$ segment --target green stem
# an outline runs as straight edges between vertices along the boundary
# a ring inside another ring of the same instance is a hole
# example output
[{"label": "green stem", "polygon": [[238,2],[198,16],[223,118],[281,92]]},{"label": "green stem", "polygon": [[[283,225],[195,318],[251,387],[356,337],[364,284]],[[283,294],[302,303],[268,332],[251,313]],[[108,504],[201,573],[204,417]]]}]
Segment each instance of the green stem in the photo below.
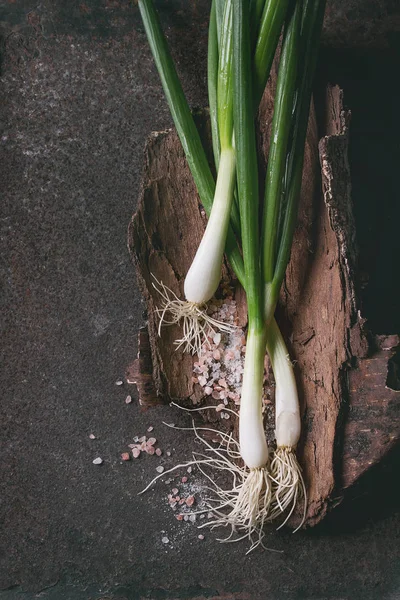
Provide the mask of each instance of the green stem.
[{"label": "green stem", "polygon": [[223,19],[223,26],[220,45],[217,90],[217,107],[219,131],[219,136],[221,151],[225,148],[231,147],[232,143],[233,123],[233,92],[232,69],[232,35],[233,31],[232,22],[232,0],[226,0]]},{"label": "green stem", "polygon": [[297,66],[301,20],[301,11],[300,2],[297,2],[286,29],[282,47],[274,106],[265,189],[262,241],[263,275],[265,283],[271,283],[274,274],[278,239],[280,207],[282,196],[282,187],[285,171],[292,112],[294,103],[297,74]]},{"label": "green stem", "polygon": [[304,147],[306,138],[311,97],[314,76],[318,53],[318,49],[325,7],[325,0],[306,0],[303,11],[300,61],[304,68],[298,75],[296,105],[292,119],[292,138],[290,150],[287,161],[287,171],[285,185],[286,206],[279,249],[274,270],[273,280],[266,290],[265,295],[266,318],[270,319],[274,313],[280,290],[290,256],[294,232],[296,224],[301,187],[304,156]]},{"label": "green stem", "polygon": [[286,15],[289,3],[289,0],[266,0],[262,16],[254,54],[254,103],[255,111],[257,111],[262,96],[269,76],[279,38]]},{"label": "green stem", "polygon": [[[218,172],[221,148],[220,147],[217,102],[218,74],[219,53],[218,46],[216,10],[216,0],[213,0],[211,8],[209,28],[208,49],[208,66],[207,71],[208,91],[212,140],[214,159],[216,170]],[[237,195],[234,191],[234,202],[232,203],[231,218],[231,225],[236,236],[240,241],[240,218],[237,200]]]},{"label": "green stem", "polygon": [[325,1],[307,0],[305,4],[303,16],[302,45],[302,63],[305,67],[298,84],[298,100],[294,116],[294,131],[291,149],[288,160],[287,190],[286,209],[279,250],[274,273],[274,287],[280,288],[289,259],[297,217],[301,186],[304,157],[304,148],[307,130],[313,81],[317,59],[319,42],[325,7]]},{"label": "green stem", "polygon": [[223,19],[225,4],[225,0],[215,0],[216,19],[217,33],[218,48],[220,48],[221,39],[223,27]]},{"label": "green stem", "polygon": [[263,326],[261,276],[259,248],[258,193],[258,180],[256,142],[252,90],[251,52],[248,3],[241,0],[234,0],[233,4],[234,16],[234,46],[233,50],[234,90],[233,96],[235,131],[235,139],[237,158],[237,178],[242,237],[242,248],[246,283],[245,287],[248,306],[249,326],[262,330]]},{"label": "green stem", "polygon": [[207,73],[208,93],[212,139],[213,151],[216,169],[218,169],[220,154],[220,148],[218,124],[217,101],[218,63],[219,59],[218,42],[216,12],[216,1],[213,0],[210,15],[208,42]]},{"label": "green stem", "polygon": [[254,47],[255,47],[258,37],[260,25],[265,3],[265,0],[250,0],[250,27],[251,39]]}]

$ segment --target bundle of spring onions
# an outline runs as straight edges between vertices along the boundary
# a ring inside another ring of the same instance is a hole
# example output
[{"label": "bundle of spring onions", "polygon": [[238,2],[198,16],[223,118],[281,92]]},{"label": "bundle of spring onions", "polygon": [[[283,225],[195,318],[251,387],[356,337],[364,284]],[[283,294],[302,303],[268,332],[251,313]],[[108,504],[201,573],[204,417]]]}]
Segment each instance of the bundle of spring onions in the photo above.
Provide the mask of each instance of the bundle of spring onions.
[{"label": "bundle of spring onions", "polygon": [[[208,48],[208,88],[213,150],[217,177],[215,182],[151,0],[138,0],[139,7],[149,42],[176,128],[178,133],[202,203],[208,215],[208,225],[184,283],[185,300],[169,299],[166,287],[162,286],[164,301],[160,314],[169,322],[184,322],[184,337],[177,342],[191,352],[201,352],[201,335],[205,332],[209,320],[206,303],[213,297],[219,285],[224,251],[246,293],[248,310],[248,327],[239,421],[239,438],[224,455],[218,450],[215,458],[203,460],[207,465],[231,472],[235,476],[232,490],[219,490],[220,503],[214,508],[216,525],[230,525],[232,530],[250,538],[253,548],[262,542],[264,523],[280,518],[285,523],[302,497],[306,509],[306,490],[295,452],[300,437],[301,421],[295,378],[286,345],[274,317],[275,310],[291,249],[301,185],[305,142],[314,73],[325,4],[325,0],[212,0]],[[264,194],[260,192],[256,144],[255,118],[279,43],[280,47],[279,67]],[[266,350],[270,357],[276,384],[276,449],[270,453],[265,436],[262,411],[262,391]],[[212,328],[219,325],[212,319]]]}]

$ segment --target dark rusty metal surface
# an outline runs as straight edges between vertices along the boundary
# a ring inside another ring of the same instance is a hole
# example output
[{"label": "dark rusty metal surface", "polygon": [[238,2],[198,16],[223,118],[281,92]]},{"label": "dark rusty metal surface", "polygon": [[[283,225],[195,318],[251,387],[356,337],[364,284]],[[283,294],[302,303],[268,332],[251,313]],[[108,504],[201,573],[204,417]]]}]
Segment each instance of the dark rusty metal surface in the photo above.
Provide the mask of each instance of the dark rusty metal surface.
[{"label": "dark rusty metal surface", "polygon": [[[126,246],[126,230],[138,193],[143,147],[149,132],[170,126],[171,122],[136,10],[130,3],[107,0],[84,2],[13,0],[2,2],[0,20],[2,45],[1,114],[1,246],[3,290],[2,376],[1,545],[1,600],[37,597],[34,591],[44,590],[40,597],[49,600],[214,598],[288,599],[301,598],[397,599],[400,523],[395,513],[398,502],[395,462],[387,463],[373,481],[367,480],[323,529],[297,534],[270,534],[269,545],[285,553],[262,553],[244,558],[243,547],[216,544],[210,533],[201,545],[195,528],[178,523],[170,513],[162,489],[138,498],[137,493],[155,471],[152,459],[122,464],[119,453],[155,420],[155,413],[123,402],[130,389],[114,386],[136,354],[136,329],[142,321],[142,309]],[[158,1],[191,105],[205,105],[205,48],[208,2]],[[176,457],[190,455],[190,439],[185,432],[156,431],[164,448],[172,448]],[[157,422],[171,419],[170,407],[157,408]],[[165,548],[160,541],[163,530],[168,532],[174,548]],[[105,461],[101,467],[91,464],[99,454]],[[93,430],[98,440],[88,437]]]}]

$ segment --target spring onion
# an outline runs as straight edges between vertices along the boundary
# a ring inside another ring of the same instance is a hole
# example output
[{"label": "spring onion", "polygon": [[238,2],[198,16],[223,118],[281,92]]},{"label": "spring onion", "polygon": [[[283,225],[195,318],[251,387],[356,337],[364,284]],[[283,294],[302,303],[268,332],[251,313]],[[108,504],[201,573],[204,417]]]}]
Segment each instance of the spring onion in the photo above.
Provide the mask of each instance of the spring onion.
[{"label": "spring onion", "polygon": [[[229,138],[229,128],[233,128],[229,114],[232,110],[232,106],[228,104],[225,108],[226,115],[224,140],[226,144],[219,185],[215,186],[209,165],[166,42],[158,17],[151,0],[139,0],[138,4],[148,40],[160,77],[173,119],[202,203],[209,217],[204,243],[199,248],[185,283],[185,294],[187,303],[171,296],[172,292],[155,279],[154,285],[165,300],[159,314],[165,315],[168,311],[170,318],[169,323],[177,323],[183,320],[187,326],[183,338],[177,341],[178,348],[183,345],[184,350],[199,354],[201,347],[199,341],[207,323],[215,327],[217,323],[211,322],[202,307],[214,294],[220,281],[223,255],[224,249],[240,281],[243,282],[243,262],[229,220],[234,183],[234,155]],[[229,38],[225,35],[226,53],[226,60],[229,64]],[[214,217],[210,218],[214,200],[215,206]],[[226,81],[228,99],[230,81]],[[223,114],[224,106],[218,111]],[[225,81],[221,81],[221,90]]]},{"label": "spring onion", "polygon": [[[215,184],[157,18],[150,0],[138,0],[149,41],[178,132],[201,199],[209,217],[206,230],[191,267],[186,276],[184,289],[187,302],[168,295],[169,291],[160,282],[159,289],[165,301],[160,311],[163,320],[167,311],[172,314],[172,322],[183,320],[184,336],[178,343],[195,352],[201,351],[201,337],[207,325],[225,327],[204,315],[202,308],[218,288],[224,249],[246,293],[248,310],[248,326],[239,423],[239,442],[226,438],[228,448],[225,455],[205,442],[215,456],[202,459],[196,463],[231,473],[234,478],[233,490],[222,490],[215,484],[219,504],[214,508],[217,516],[214,525],[230,525],[233,531],[241,531],[252,540],[251,550],[262,542],[264,523],[286,516],[282,524],[286,523],[302,495],[306,506],[306,490],[295,452],[301,433],[301,421],[296,382],[286,345],[274,317],[275,309],[290,253],[300,191],[305,139],[317,49],[325,4],[322,0],[212,0],[208,49],[208,86],[213,147],[217,178]],[[255,116],[269,73],[283,25],[284,29],[279,68],[264,200],[260,203],[258,185],[259,178],[256,151]],[[269,452],[263,425],[262,398],[265,349],[270,356],[276,383],[276,451]],[[260,228],[258,215],[262,212],[262,224]],[[243,467],[235,462],[241,456]]]},{"label": "spring onion", "polygon": [[[271,147],[269,161],[273,160],[274,169],[268,168],[266,184],[263,241],[264,313],[268,328],[267,347],[274,373],[276,384],[276,427],[275,431],[277,446],[270,468],[274,485],[271,518],[275,518],[282,513],[289,510],[283,525],[292,513],[299,498],[304,496],[304,521],[306,508],[306,489],[295,452],[300,438],[301,424],[297,390],[291,362],[284,342],[273,316],[290,254],[300,193],[303,166],[304,148],[317,50],[325,6],[324,0],[306,0],[302,12],[295,8],[285,34],[278,77],[276,100],[279,104],[275,110],[271,136]],[[289,72],[295,73],[289,82],[286,78]],[[295,66],[296,60],[304,69]]]}]

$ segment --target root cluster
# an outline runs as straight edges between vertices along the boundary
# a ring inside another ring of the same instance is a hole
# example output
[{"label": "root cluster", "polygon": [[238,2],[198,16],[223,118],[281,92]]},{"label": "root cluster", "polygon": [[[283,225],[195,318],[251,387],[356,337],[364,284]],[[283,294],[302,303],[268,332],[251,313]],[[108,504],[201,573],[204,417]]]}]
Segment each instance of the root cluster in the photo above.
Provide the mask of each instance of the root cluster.
[{"label": "root cluster", "polygon": [[153,286],[160,295],[162,299],[161,307],[157,308],[156,312],[159,318],[158,333],[161,337],[161,329],[163,325],[173,325],[181,323],[183,331],[183,336],[174,342],[178,349],[182,348],[184,352],[200,355],[203,343],[207,340],[209,332],[214,330],[230,333],[236,328],[234,326],[218,320],[207,314],[207,308],[206,304],[201,305],[183,300],[179,299],[173,291],[153,276]]},{"label": "root cluster", "polygon": [[[213,518],[199,527],[215,528],[226,527],[229,531],[228,535],[219,539],[222,543],[234,542],[246,539],[250,542],[249,553],[259,546],[272,550],[264,545],[265,524],[282,520],[278,529],[286,524],[301,498],[304,502],[303,518],[296,531],[302,526],[306,512],[306,490],[300,467],[295,454],[291,448],[277,448],[269,464],[262,468],[248,469],[241,460],[239,443],[229,434],[206,427],[196,427],[194,420],[189,428],[204,447],[204,452],[194,452],[192,461],[176,466],[153,479],[142,493],[151,487],[156,480],[177,469],[194,464],[209,482],[205,489],[208,493],[205,499],[206,508],[195,513],[213,513]],[[212,432],[221,440],[217,448],[201,436],[202,431]],[[216,409],[212,406],[193,411]],[[231,483],[225,483],[227,475]]]}]

